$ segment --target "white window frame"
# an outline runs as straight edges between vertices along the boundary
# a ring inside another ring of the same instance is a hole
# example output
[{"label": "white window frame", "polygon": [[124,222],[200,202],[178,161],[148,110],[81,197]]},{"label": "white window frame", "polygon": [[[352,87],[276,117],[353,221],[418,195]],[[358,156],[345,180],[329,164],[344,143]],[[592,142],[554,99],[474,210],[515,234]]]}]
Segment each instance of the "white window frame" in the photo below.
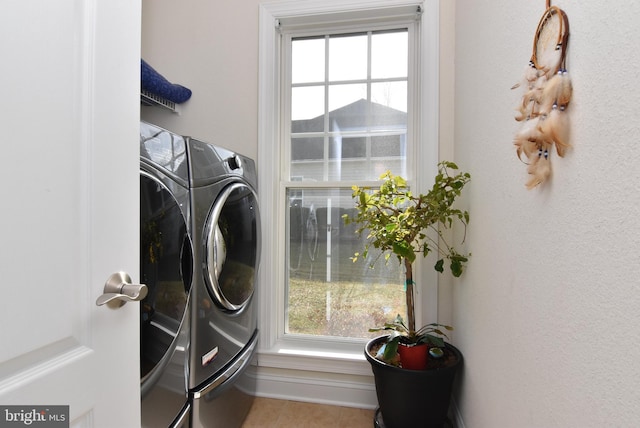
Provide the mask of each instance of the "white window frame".
[{"label": "white window frame", "polygon": [[[285,280],[285,214],[278,198],[283,198],[283,187],[280,182],[281,170],[287,167],[288,158],[283,158],[280,145],[284,120],[280,113],[282,87],[281,74],[282,61],[279,25],[304,22],[308,25],[333,19],[340,14],[348,17],[363,16],[371,22],[378,16],[390,15],[403,7],[421,7],[418,60],[414,91],[420,95],[413,104],[419,124],[414,127],[416,133],[413,154],[408,160],[407,168],[414,173],[414,188],[423,189],[429,185],[436,171],[438,158],[439,56],[438,45],[440,0],[415,1],[407,0],[311,0],[307,1],[287,0],[260,5],[258,162],[259,196],[262,224],[262,250],[258,289],[260,338],[259,366],[350,374],[370,375],[370,370],[363,357],[363,339],[284,336]],[[437,319],[438,298],[436,273],[431,269],[422,269],[419,262],[416,268],[416,279],[430,286],[421,288],[417,296],[417,315],[419,320],[427,313],[430,320]]]}]

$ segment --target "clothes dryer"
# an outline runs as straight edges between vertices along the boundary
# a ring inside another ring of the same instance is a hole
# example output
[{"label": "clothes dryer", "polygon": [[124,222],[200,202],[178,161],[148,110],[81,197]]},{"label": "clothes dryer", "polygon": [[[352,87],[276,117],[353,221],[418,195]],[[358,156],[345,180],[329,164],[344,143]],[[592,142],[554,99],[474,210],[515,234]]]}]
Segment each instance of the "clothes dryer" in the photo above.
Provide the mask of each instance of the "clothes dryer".
[{"label": "clothes dryer", "polygon": [[141,123],[140,136],[140,269],[142,282],[148,286],[148,295],[140,304],[140,353],[142,426],[151,428],[168,427],[189,427],[191,414],[187,388],[188,355],[190,338],[190,292],[192,284],[193,262],[193,248],[190,233],[191,218],[187,148],[185,139],[149,124]]},{"label": "clothes dryer", "polygon": [[255,382],[244,374],[254,357],[258,338],[256,288],[260,253],[260,219],[257,196],[257,179],[254,161],[224,148],[193,139],[188,139],[188,152],[190,168],[190,190],[194,246],[194,270],[192,290],[191,339],[188,383],[193,427],[222,428],[240,427],[255,395]]}]

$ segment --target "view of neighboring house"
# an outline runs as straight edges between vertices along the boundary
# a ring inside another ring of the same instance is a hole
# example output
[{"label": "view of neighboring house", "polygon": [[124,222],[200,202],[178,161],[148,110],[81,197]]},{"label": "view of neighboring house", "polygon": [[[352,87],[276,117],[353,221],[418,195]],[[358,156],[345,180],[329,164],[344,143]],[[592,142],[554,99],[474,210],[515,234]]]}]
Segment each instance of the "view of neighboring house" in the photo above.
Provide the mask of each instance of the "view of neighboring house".
[{"label": "view of neighboring house", "polygon": [[[342,180],[354,184],[367,180],[375,180],[389,168],[396,174],[405,174],[406,138],[407,113],[379,104],[362,99],[312,119],[292,121],[291,137],[292,181],[316,181],[321,182]],[[295,189],[289,192],[290,218],[290,254],[292,266],[297,269],[306,265],[305,273],[328,279],[351,275],[350,258],[354,252],[362,248],[364,238],[355,235],[355,224],[345,225],[342,214],[353,214],[355,210],[350,187],[333,191],[328,198],[326,189],[319,190],[304,188]],[[363,177],[364,171],[375,171],[374,176]]]},{"label": "view of neighboring house", "polygon": [[[362,99],[312,119],[292,121],[291,137],[292,141],[291,159],[293,164],[291,176],[301,180],[334,181],[339,179],[356,181],[373,180],[388,169],[402,176],[406,172],[402,166],[406,150],[407,113],[376,103]],[[374,176],[364,178],[361,171],[375,171]],[[375,168],[367,168],[371,163]]]}]

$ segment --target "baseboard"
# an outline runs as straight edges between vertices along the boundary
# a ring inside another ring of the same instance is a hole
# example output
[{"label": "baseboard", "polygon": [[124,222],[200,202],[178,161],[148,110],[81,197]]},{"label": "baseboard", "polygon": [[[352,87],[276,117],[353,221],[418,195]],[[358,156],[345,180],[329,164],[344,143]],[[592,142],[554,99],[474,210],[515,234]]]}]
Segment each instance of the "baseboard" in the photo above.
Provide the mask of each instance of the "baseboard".
[{"label": "baseboard", "polygon": [[267,368],[252,366],[247,371],[247,376],[254,376],[256,381],[256,396],[261,397],[280,399],[359,408],[373,409],[377,407],[377,400],[372,376],[344,375],[339,374]]}]

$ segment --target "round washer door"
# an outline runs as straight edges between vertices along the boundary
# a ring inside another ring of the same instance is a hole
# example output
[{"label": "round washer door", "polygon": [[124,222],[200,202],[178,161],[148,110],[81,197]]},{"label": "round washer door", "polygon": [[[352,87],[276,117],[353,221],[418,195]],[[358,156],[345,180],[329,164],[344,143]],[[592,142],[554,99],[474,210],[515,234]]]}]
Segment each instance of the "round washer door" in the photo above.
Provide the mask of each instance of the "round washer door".
[{"label": "round washer door", "polygon": [[149,287],[148,296],[140,303],[141,379],[144,380],[168,361],[186,311],[188,293],[191,285],[193,260],[191,243],[188,235],[186,222],[179,204],[175,197],[161,181],[150,175],[141,171],[140,176],[140,263],[141,281]]},{"label": "round washer door", "polygon": [[259,261],[259,215],[257,197],[255,193],[247,184],[235,183],[225,187],[213,206],[207,219],[205,230],[205,277],[208,289],[214,302],[222,309],[231,312],[239,312],[247,305],[253,294],[256,274]]}]

